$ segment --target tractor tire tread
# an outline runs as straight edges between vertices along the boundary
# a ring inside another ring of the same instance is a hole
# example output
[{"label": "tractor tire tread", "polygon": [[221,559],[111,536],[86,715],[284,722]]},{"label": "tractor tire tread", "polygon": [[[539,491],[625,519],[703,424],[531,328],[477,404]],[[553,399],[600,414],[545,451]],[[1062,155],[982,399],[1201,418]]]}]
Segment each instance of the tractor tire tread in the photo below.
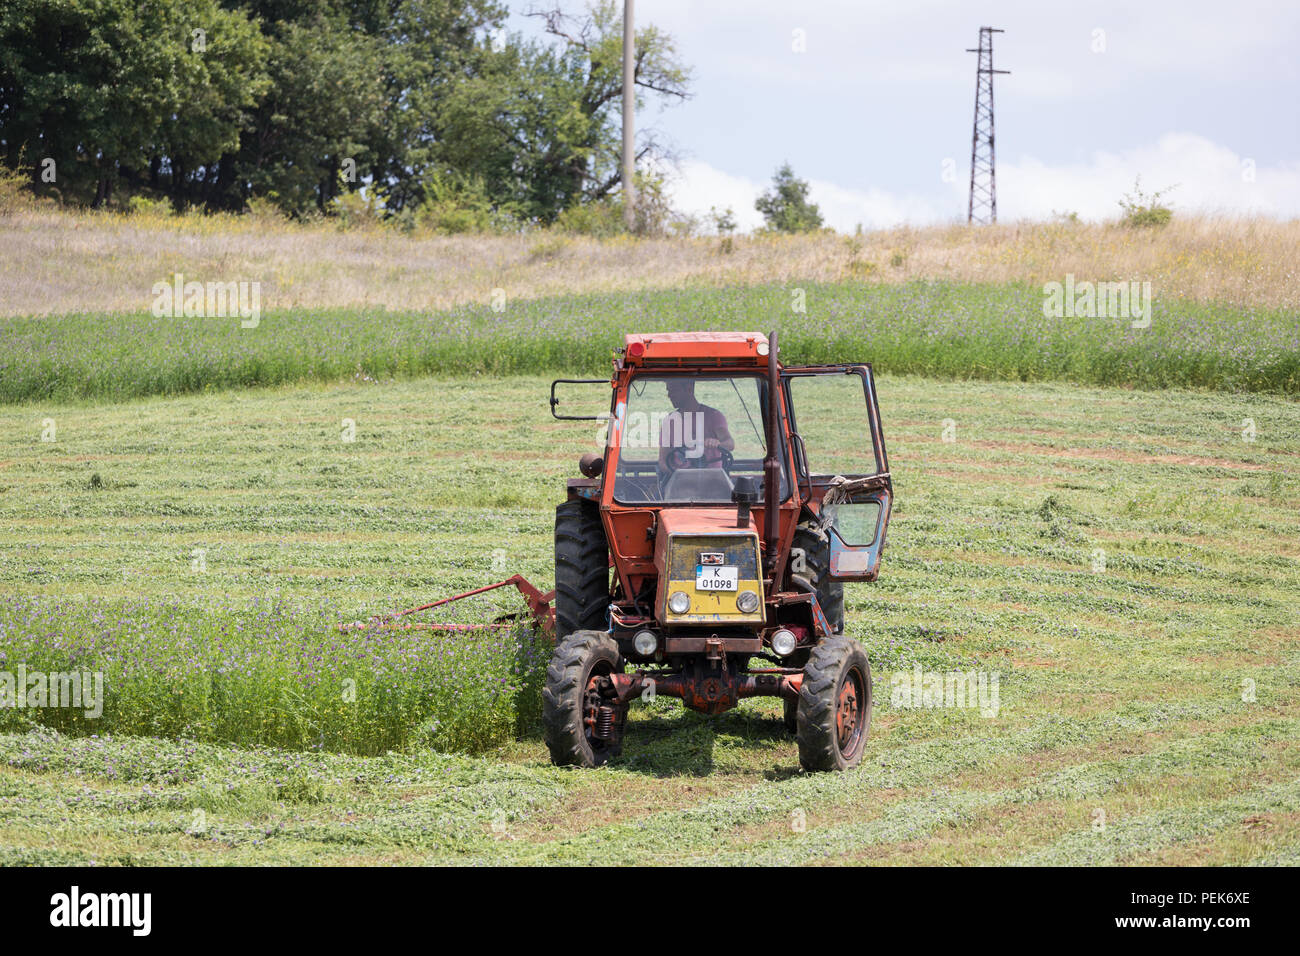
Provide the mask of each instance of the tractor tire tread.
[{"label": "tractor tire tread", "polygon": [[555,523],[556,633],[557,639],[579,630],[604,629],[609,603],[609,563],[607,543],[597,507],[592,503],[581,500],[568,500],[557,506]]},{"label": "tractor tire tread", "polygon": [[870,669],[864,652],[858,642],[842,635],[820,641],[812,650],[805,669],[796,716],[798,748],[801,766],[810,771],[827,771],[848,769],[860,760],[862,748],[847,761],[840,752],[836,730],[837,691],[841,677],[855,657],[861,658],[867,684],[866,726],[863,736],[863,746],[870,727]]},{"label": "tractor tire tread", "polygon": [[583,720],[584,671],[593,656],[599,655],[611,661],[614,670],[621,670],[621,660],[616,643],[607,632],[592,630],[578,630],[558,639],[547,670],[542,696],[542,718],[544,738],[554,764],[558,766],[596,767],[621,752],[621,743],[595,751],[587,744]]}]

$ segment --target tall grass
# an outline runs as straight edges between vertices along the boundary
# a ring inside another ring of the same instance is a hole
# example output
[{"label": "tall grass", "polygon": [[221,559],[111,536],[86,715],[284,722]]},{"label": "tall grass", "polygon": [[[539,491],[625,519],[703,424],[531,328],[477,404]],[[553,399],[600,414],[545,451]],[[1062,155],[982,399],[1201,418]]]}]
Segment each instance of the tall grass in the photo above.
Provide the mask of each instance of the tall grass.
[{"label": "tall grass", "polygon": [[423,746],[474,753],[505,742],[533,725],[540,713],[540,687],[550,649],[531,632],[488,631],[448,634],[420,631],[336,631],[334,615],[324,609],[303,609],[275,599],[256,601],[249,607],[189,605],[166,599],[131,602],[94,600],[72,602],[10,596],[0,603],[0,669],[16,676],[20,662],[29,674],[73,671],[102,674],[103,714],[88,718],[83,707],[0,708],[0,730],[18,729],[33,722],[74,734],[131,734],[180,737],[213,742],[372,754]]},{"label": "tall grass", "polygon": [[338,220],[296,225],[268,216],[117,214],[22,205],[7,210],[0,188],[0,316],[49,315],[79,312],[138,312],[149,308],[153,284],[178,272],[198,281],[259,281],[264,307],[282,310],[350,307],[418,311],[489,302],[493,289],[502,288],[511,300],[600,291],[861,280],[893,285],[925,280],[1042,285],[1070,274],[1089,281],[1146,280],[1161,299],[1300,309],[1300,221],[1180,215],[1161,228],[1131,229],[1116,223],[1009,223],[988,227],[949,226],[903,227],[850,236],[820,233],[791,236],[752,236],[657,239],[595,239],[556,232],[440,237],[366,225],[344,227]]},{"label": "tall grass", "polygon": [[429,374],[603,372],[625,332],[694,329],[781,329],[786,362],[872,361],[882,371],[962,378],[1028,381],[1060,379],[1083,383],[1157,388],[1173,386],[1292,393],[1300,387],[1300,316],[1297,311],[1155,300],[1149,328],[1134,329],[1126,318],[1051,318],[1044,315],[1044,293],[1032,285],[925,282],[891,285],[839,282],[590,294],[507,302],[503,312],[468,305],[432,313],[374,310],[298,310],[264,315],[257,328],[241,329],[239,319],[176,318],[100,313],[7,321],[0,361],[0,402],[74,399],[112,399],[310,380],[375,379]]}]

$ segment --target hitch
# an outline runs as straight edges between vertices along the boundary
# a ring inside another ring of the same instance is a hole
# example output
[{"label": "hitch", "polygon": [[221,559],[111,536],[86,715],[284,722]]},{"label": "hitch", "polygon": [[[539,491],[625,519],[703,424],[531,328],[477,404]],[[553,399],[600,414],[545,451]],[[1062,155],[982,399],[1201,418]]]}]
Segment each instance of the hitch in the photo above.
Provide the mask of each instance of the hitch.
[{"label": "hitch", "polygon": [[[504,618],[488,625],[474,625],[420,622],[399,624],[398,619],[503,587],[513,585],[528,603],[529,613],[540,630],[547,635],[554,636],[555,612],[551,604],[555,595],[554,590],[544,593],[521,575],[517,574],[505,580],[416,607],[395,611],[373,616],[367,620],[339,624],[338,629],[343,632],[373,628],[393,628],[461,632],[488,629],[507,629],[515,625],[505,622]],[[510,615],[506,617],[516,619],[521,615]]]}]

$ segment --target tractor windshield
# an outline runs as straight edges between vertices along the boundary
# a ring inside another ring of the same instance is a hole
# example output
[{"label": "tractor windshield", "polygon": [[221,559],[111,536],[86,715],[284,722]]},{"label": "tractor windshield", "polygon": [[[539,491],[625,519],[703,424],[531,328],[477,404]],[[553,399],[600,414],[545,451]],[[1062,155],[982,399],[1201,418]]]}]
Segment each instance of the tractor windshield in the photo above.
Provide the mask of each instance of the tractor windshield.
[{"label": "tractor windshield", "polygon": [[[619,442],[614,497],[624,503],[648,502],[690,504],[730,504],[736,481],[743,476],[750,478],[761,502],[763,489],[763,460],[766,454],[764,419],[767,397],[767,381],[758,375],[705,375],[684,373],[638,376],[631,382],[620,428],[615,426]],[[780,497],[783,501],[789,491],[783,450],[780,456]]]}]

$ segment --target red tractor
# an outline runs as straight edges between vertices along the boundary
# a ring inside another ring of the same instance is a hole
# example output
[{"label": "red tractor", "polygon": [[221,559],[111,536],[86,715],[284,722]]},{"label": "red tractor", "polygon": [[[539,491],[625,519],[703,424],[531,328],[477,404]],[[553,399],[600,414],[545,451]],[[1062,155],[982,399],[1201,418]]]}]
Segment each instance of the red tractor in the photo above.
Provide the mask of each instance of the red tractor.
[{"label": "red tractor", "polygon": [[[587,454],[555,514],[555,645],[543,694],[545,738],[554,764],[596,767],[621,751],[628,706],[637,697],[666,694],[703,713],[720,714],[750,696],[779,696],[784,702],[784,724],[797,738],[801,764],[809,770],[843,770],[859,763],[869,731],[873,696],[869,663],[859,643],[844,635],[843,582],[876,579],[892,505],[892,488],[871,367],[865,363],[795,368],[780,365],[776,333],[691,332],[627,335],[610,380],[558,380],[551,385],[551,414],[562,420],[604,421],[605,455]],[[608,415],[561,415],[556,386],[601,383],[613,388]]]}]

